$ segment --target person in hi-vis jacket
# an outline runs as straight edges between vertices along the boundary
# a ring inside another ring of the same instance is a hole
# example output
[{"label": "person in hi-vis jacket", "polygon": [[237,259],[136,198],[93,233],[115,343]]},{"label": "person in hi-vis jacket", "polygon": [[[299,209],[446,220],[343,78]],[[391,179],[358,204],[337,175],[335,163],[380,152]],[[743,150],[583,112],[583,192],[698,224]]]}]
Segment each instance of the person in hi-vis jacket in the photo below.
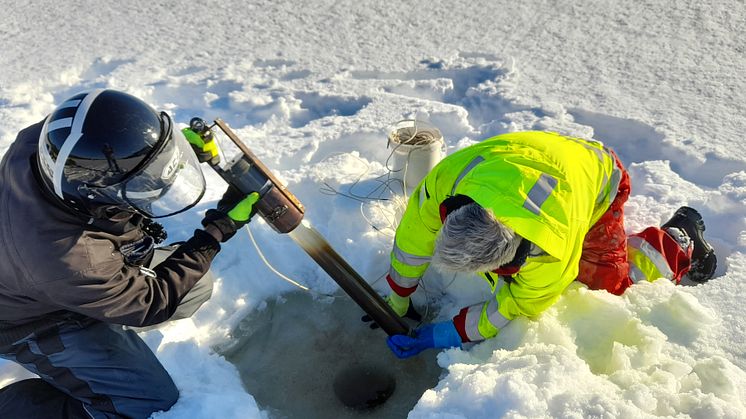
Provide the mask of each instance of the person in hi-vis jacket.
[{"label": "person in hi-vis jacket", "polygon": [[515,132],[496,136],[465,148],[445,158],[426,176],[413,193],[396,232],[387,279],[392,291],[386,300],[400,317],[412,312],[410,297],[430,264],[444,272],[478,272],[490,285],[494,294],[488,301],[461,309],[451,320],[424,325],[410,336],[398,335],[387,338],[388,345],[397,356],[406,358],[429,348],[448,348],[493,337],[513,319],[519,316],[534,316],[552,305],[568,285],[576,280],[591,288],[621,294],[634,283],[662,278],[679,283],[684,275],[694,282],[705,282],[714,275],[716,260],[713,248],[703,239],[704,224],[698,212],[690,207],[679,208],[671,219],[660,227],[651,227],[627,237],[624,228],[623,206],[630,193],[630,178],[615,153],[597,141],[574,138],[548,132]]}]

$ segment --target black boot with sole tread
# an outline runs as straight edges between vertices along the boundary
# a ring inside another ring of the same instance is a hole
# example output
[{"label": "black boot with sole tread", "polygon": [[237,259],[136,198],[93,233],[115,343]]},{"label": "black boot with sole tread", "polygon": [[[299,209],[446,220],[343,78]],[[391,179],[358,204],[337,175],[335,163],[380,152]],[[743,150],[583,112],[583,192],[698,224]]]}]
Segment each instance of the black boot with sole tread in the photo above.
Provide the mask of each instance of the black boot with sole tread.
[{"label": "black boot with sole tread", "polygon": [[717,264],[717,259],[713,248],[704,238],[705,224],[699,212],[692,208],[684,206],[678,209],[670,220],[663,224],[662,228],[675,227],[684,231],[692,241],[693,245],[693,249],[691,267],[686,277],[691,280],[698,283],[702,283],[706,282],[713,277]]}]

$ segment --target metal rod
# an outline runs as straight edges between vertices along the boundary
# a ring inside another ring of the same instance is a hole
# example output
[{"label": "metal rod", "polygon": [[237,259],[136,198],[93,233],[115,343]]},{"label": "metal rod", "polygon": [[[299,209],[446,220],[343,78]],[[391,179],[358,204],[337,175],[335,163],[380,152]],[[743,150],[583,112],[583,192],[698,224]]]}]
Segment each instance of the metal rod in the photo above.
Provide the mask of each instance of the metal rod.
[{"label": "metal rod", "polygon": [[329,244],[318,231],[312,228],[307,221],[303,222],[288,234],[311,258],[315,260],[346,293],[390,336],[400,334],[406,335],[410,334],[410,328],[372,288]]}]

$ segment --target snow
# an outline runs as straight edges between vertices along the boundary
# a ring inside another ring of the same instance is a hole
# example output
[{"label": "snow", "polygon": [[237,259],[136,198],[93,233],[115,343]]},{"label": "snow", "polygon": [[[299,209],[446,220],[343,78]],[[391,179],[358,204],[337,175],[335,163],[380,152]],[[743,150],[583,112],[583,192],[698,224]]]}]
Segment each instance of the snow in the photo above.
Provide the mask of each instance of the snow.
[{"label": "snow", "polygon": [[[340,195],[329,195],[324,183],[343,193],[369,194],[386,171],[386,135],[391,123],[416,116],[430,121],[442,131],[449,153],[497,133],[536,128],[597,139],[616,149],[632,175],[633,194],[625,209],[629,232],[665,221],[678,206],[689,205],[701,210],[720,261],[715,281],[697,287],[675,287],[662,282],[632,287],[622,298],[583,289],[569,289],[557,304],[537,318],[514,320],[498,337],[464,350],[447,350],[437,355],[443,376],[414,406],[410,417],[746,417],[746,325],[741,308],[746,289],[746,151],[741,135],[746,130],[745,9],[739,0],[634,2],[510,1],[410,2],[315,0],[305,2],[225,1],[200,5],[183,1],[2,2],[6,17],[0,29],[0,156],[22,128],[38,121],[73,93],[98,86],[125,90],[168,112],[182,125],[193,116],[224,119],[307,207],[306,217],[363,277],[382,293],[397,202],[360,203]],[[218,278],[212,299],[193,317],[141,334],[173,377],[182,394],[178,404],[157,418],[263,417],[272,414],[243,388],[240,371],[216,352],[242,319],[295,288],[277,278],[262,262],[248,236],[243,233],[224,246],[213,267]],[[250,225],[262,253],[283,273],[321,293],[334,293],[338,288],[288,237],[278,235],[260,219]],[[487,286],[471,277],[442,278],[432,273],[415,301],[441,307],[438,318],[446,318],[461,306],[486,299]],[[173,240],[186,238],[225,188],[217,176],[206,172],[209,190],[199,207],[164,222]],[[21,367],[0,360],[0,386],[29,376]]]}]

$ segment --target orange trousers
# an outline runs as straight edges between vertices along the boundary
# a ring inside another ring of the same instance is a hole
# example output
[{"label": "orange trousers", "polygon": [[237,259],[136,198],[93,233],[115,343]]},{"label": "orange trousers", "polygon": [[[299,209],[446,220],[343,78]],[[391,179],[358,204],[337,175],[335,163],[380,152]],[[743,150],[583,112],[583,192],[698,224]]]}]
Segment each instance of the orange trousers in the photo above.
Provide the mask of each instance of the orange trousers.
[{"label": "orange trousers", "polygon": [[[610,207],[586,234],[579,266],[578,280],[592,289],[604,289],[619,296],[634,282],[630,272],[636,268],[630,261],[630,252],[636,251],[628,247],[628,239],[624,227],[624,212],[623,207],[629,196],[631,188],[629,175],[615,153],[616,165],[622,170],[623,175],[615,198]],[[664,276],[678,284],[682,276],[688,272],[691,262],[691,246],[684,250],[675,239],[659,227],[649,227],[644,230],[628,237],[637,237],[643,240],[634,240],[635,243],[641,244],[652,265],[657,265],[658,272],[665,272]],[[649,281],[658,279],[648,277]]]}]

